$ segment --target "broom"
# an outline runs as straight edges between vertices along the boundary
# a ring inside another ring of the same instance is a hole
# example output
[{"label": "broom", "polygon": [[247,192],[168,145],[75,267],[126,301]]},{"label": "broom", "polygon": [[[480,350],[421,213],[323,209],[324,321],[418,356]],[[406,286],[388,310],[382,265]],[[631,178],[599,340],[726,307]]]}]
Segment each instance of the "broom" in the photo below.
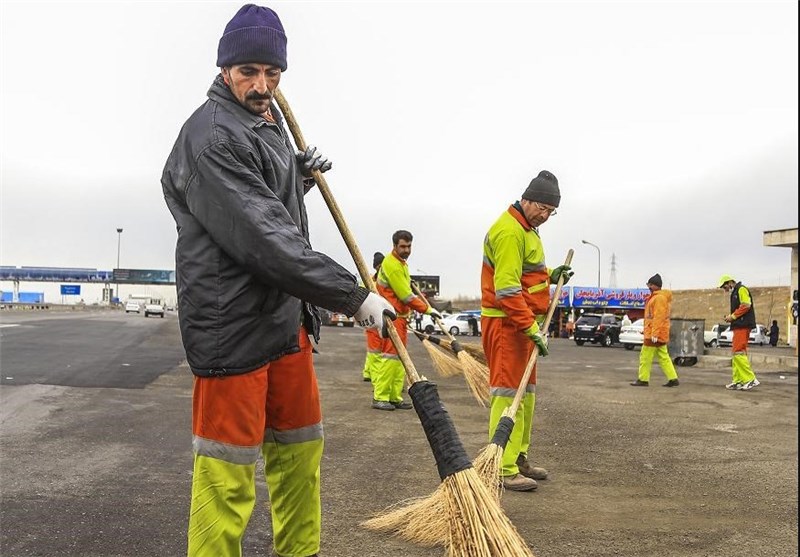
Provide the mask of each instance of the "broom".
[{"label": "broom", "polygon": [[[429,499],[422,498],[412,499],[388,509],[386,513],[361,524],[370,529],[392,532],[395,536],[423,546],[445,545],[448,540],[446,525],[440,517],[433,516],[426,522],[420,524],[418,519],[429,508],[435,508],[444,513],[444,502],[435,493]],[[502,455],[515,423],[513,418],[523,397],[539,351],[534,348],[511,406],[504,413],[489,445],[480,452],[473,464],[480,478],[495,501],[499,504],[502,487],[500,473],[502,466]],[[546,316],[544,330],[548,326],[557,305],[563,285],[563,277],[558,282]],[[574,251],[569,249],[565,264],[570,264]],[[444,339],[431,339],[432,342],[446,343]]]},{"label": "broom", "polygon": [[[514,419],[526,391],[529,380],[538,357],[538,348],[535,344],[533,351],[529,359],[512,403],[503,413],[490,443],[479,453],[473,464],[478,474],[487,486],[494,489],[498,499],[502,489],[501,477],[503,452],[509,439],[515,423]],[[544,322],[541,330],[547,331],[559,300],[564,281],[563,274],[559,278]],[[574,251],[569,249],[564,265],[570,265]]]},{"label": "broom", "polygon": [[444,377],[448,377],[461,374],[463,370],[458,360],[453,352],[441,347],[430,339],[425,337],[424,333],[414,330],[413,332],[422,343],[429,355],[437,372]]},{"label": "broom", "polygon": [[[527,545],[478,476],[471,464],[450,417],[439,398],[436,385],[419,376],[392,322],[387,320],[385,324],[411,385],[408,391],[434,455],[441,481],[438,491],[443,500],[445,512],[429,505],[427,513],[416,517],[423,523],[435,519],[434,513],[446,515],[448,530],[448,557],[534,557]],[[314,171],[313,176],[355,263],[363,282],[371,292],[377,292],[367,267],[322,173]],[[276,88],[274,96],[292,134],[296,147],[303,152],[306,148],[306,143],[292,112],[282,92]]]},{"label": "broom", "polygon": [[[477,361],[486,367],[488,365],[484,351],[481,345],[472,343],[458,342],[461,348],[473,357]],[[455,352],[452,347],[452,342],[448,339],[439,339],[428,334],[417,331],[414,332],[418,337],[422,338],[449,350]]]},{"label": "broom", "polygon": [[[432,317],[433,320],[450,342],[451,348],[455,353],[462,367],[465,379],[470,390],[474,398],[478,401],[481,406],[485,407],[489,397],[489,372],[488,368],[478,362],[462,348],[460,344],[450,333],[439,318]],[[412,282],[411,286],[414,291],[421,299],[426,300],[424,296],[416,285]]]}]

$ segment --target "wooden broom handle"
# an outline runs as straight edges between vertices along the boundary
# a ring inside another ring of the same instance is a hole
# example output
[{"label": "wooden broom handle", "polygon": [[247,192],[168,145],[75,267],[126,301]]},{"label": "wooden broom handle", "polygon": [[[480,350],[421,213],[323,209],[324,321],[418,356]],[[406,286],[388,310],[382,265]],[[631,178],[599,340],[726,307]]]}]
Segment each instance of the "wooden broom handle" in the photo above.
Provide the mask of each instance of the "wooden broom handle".
[{"label": "wooden broom handle", "polygon": [[[359,274],[366,287],[372,292],[377,294],[377,290],[368,268],[350,230],[332,194],[322,173],[316,170],[311,173],[328,207],[357,268]],[[307,145],[294,115],[288,103],[278,87],[274,92],[274,97],[285,119],[297,147],[301,151],[305,151]],[[386,320],[388,332],[411,383],[417,382],[421,379],[395,327],[391,320]]]},{"label": "wooden broom handle", "polygon": [[[527,388],[528,383],[537,359],[538,353],[538,347],[534,344],[533,352],[527,363],[524,373],[519,385],[511,406],[506,409],[504,415],[511,417],[515,416]],[[553,298],[548,309],[542,329],[547,334],[551,320],[559,301],[561,292],[564,282],[564,278],[562,273],[557,283]],[[564,265],[570,265],[575,250],[569,249],[565,260]]]},{"label": "wooden broom handle", "polygon": [[[441,319],[436,319],[433,317],[431,317],[432,321],[436,324],[445,336],[452,342],[457,341],[449,332],[444,325]],[[426,303],[429,307],[430,305],[424,295],[414,283],[412,280],[411,286],[413,291],[423,299]]]}]

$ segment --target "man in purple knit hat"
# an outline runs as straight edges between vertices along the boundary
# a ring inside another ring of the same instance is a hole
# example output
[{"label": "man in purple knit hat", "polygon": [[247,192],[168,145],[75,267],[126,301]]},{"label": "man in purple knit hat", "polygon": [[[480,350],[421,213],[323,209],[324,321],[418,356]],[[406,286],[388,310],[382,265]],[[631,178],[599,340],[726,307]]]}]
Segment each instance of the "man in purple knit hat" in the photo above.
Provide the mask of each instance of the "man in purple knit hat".
[{"label": "man in purple knit hat", "polygon": [[310,247],[304,195],[313,185],[312,170],[327,171],[332,165],[312,147],[297,154],[285,133],[282,118],[271,102],[286,65],[286,34],[274,10],[250,4],[242,7],[228,24],[219,42],[217,65],[221,70],[208,92],[208,99],[184,124],[163,171],[162,185],[166,203],[177,224],[176,279],[182,340],[194,379],[192,416],[194,463],[187,552],[190,557],[240,557],[241,541],[255,503],[255,469],[260,454],[263,458],[271,505],[274,555],[285,557],[317,556],[321,542],[320,463],[324,447],[321,410],[309,336],[318,341],[320,320],[316,306],[355,317],[357,324],[383,332],[384,315],[396,319],[392,306],[381,297],[357,285],[356,278],[342,266]]}]

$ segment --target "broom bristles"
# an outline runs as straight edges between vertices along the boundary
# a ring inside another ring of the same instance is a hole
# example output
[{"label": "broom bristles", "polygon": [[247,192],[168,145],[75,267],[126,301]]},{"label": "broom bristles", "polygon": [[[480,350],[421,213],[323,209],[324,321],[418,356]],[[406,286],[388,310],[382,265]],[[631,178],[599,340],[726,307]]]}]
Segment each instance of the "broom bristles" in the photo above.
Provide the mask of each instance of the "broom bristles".
[{"label": "broom bristles", "polygon": [[425,339],[422,339],[422,343],[429,355],[437,372],[444,377],[449,377],[463,373],[462,366],[453,354],[442,349]]},{"label": "broom bristles", "polygon": [[461,350],[457,355],[467,383],[474,398],[485,408],[486,404],[490,397],[489,378],[489,369],[479,363],[465,351]]},{"label": "broom bristles", "polygon": [[446,477],[435,492],[429,497],[411,499],[387,509],[386,513],[361,523],[365,528],[381,531],[389,531],[398,538],[426,547],[447,545],[447,557],[535,557],[516,529],[501,509],[498,496],[484,484],[476,469],[470,468]]},{"label": "broom bristles", "polygon": [[504,448],[494,443],[490,443],[481,451],[473,462],[473,466],[480,479],[494,497],[499,501],[502,495],[503,490],[502,477],[501,473]]},{"label": "broom bristles", "polygon": [[530,549],[502,510],[498,502],[486,488],[472,467],[447,477],[443,482],[450,528],[447,553],[448,557],[534,557]]}]

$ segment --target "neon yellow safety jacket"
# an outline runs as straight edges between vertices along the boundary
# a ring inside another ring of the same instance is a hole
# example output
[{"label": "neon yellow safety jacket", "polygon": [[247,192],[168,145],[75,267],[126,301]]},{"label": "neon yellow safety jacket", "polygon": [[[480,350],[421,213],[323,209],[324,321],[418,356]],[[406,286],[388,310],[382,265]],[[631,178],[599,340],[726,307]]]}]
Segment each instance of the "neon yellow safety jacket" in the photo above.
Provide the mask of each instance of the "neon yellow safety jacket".
[{"label": "neon yellow safety jacket", "polygon": [[537,230],[531,227],[517,203],[499,217],[485,236],[481,280],[482,299],[481,316],[486,317],[509,317],[518,330],[530,335],[539,330],[534,316],[546,314],[550,299],[550,271],[546,266],[543,246]]}]

